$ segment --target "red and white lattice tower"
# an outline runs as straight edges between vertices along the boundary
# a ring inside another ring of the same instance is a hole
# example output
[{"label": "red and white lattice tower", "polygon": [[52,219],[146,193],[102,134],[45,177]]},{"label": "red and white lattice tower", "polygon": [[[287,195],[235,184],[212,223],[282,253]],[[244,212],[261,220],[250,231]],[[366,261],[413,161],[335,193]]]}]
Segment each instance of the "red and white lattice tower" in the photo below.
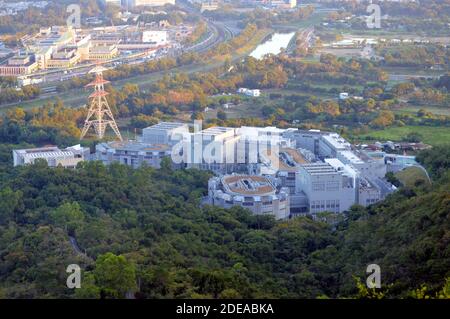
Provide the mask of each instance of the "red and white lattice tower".
[{"label": "red and white lattice tower", "polygon": [[83,139],[89,129],[93,126],[97,136],[100,140],[104,137],[105,131],[108,125],[112,128],[119,140],[123,141],[119,130],[107,101],[106,96],[109,94],[104,90],[104,85],[110,82],[103,78],[103,72],[108,69],[98,65],[88,73],[95,73],[95,80],[87,85],[85,87],[94,87],[94,92],[89,97],[90,103],[88,113],[81,135],[80,139]]}]

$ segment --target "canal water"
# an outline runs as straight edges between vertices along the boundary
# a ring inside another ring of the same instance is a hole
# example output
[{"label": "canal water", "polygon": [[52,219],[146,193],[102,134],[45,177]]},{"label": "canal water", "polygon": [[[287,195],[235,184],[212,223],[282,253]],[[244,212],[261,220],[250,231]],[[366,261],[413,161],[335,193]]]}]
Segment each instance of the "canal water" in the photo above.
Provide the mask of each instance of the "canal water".
[{"label": "canal water", "polygon": [[271,38],[256,47],[255,50],[249,56],[259,59],[263,58],[267,54],[272,54],[276,55],[280,53],[282,48],[285,49],[288,45],[294,35],[295,35],[295,31],[290,33],[277,33],[273,34]]}]

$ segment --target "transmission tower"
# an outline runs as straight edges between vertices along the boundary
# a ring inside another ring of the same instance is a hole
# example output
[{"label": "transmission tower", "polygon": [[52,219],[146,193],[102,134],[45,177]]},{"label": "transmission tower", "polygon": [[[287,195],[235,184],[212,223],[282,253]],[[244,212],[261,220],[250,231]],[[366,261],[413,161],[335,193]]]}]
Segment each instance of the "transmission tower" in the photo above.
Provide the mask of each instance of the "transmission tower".
[{"label": "transmission tower", "polygon": [[105,131],[108,125],[112,128],[119,140],[122,141],[122,137],[119,130],[107,101],[106,96],[109,94],[104,90],[104,85],[110,82],[103,78],[103,72],[108,69],[98,65],[88,73],[95,73],[95,80],[87,85],[85,87],[94,87],[94,92],[89,97],[90,103],[88,113],[81,135],[80,139],[83,139],[90,127],[93,126],[97,136],[100,140],[104,137]]}]

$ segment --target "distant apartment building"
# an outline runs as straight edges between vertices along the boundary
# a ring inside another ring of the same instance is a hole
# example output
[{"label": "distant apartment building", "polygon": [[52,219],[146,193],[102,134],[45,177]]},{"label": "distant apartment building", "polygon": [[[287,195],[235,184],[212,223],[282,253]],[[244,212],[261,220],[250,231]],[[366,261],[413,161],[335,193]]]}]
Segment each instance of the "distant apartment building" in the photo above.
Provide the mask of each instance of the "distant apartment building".
[{"label": "distant apartment building", "polygon": [[215,177],[209,180],[208,187],[208,203],[215,206],[219,206],[225,208],[230,208],[234,206],[240,206],[249,210],[254,214],[259,215],[273,215],[277,219],[284,219],[288,218],[290,214],[289,191],[285,188],[280,187],[275,180],[269,177],[249,175],[226,175],[221,177]]},{"label": "distant apartment building", "polygon": [[124,26],[101,27],[89,29],[77,29],[66,26],[56,26],[41,28],[36,34],[23,36],[21,40],[25,47],[27,53],[12,57],[0,66],[0,76],[25,76],[39,70],[58,69],[68,69],[87,61],[108,61],[119,57],[121,52],[128,51],[141,51],[144,55],[149,55],[161,47],[168,47],[170,43],[168,30],[160,30],[144,26],[140,28],[133,26],[126,25]]},{"label": "distant apartment building", "polygon": [[[120,7],[122,4],[122,0],[102,0],[102,3],[105,5],[114,5]],[[128,1],[126,0],[125,0],[123,1]]]},{"label": "distant apartment building", "polygon": [[110,60],[118,56],[119,55],[119,51],[117,45],[98,45],[92,47],[89,52],[89,60],[99,61],[100,60]]},{"label": "distant apartment building", "polygon": [[218,9],[219,7],[219,3],[218,1],[210,0],[202,0],[200,4],[200,12],[210,11],[214,11]]},{"label": "distant apartment building", "polygon": [[163,6],[168,4],[175,5],[175,0],[128,0],[129,6],[135,7],[139,6],[152,7],[156,7]]},{"label": "distant apartment building", "polygon": [[26,75],[30,74],[38,69],[38,64],[35,60],[34,56],[26,54],[24,55],[17,55],[7,60],[6,64],[0,65],[0,76],[15,76]]},{"label": "distant apartment building", "polygon": [[164,30],[147,30],[140,33],[142,34],[142,38],[141,39],[142,43],[151,43],[157,45],[166,45],[168,42],[168,32]]},{"label": "distant apartment building", "polygon": [[55,69],[70,68],[74,66],[79,63],[81,59],[81,55],[78,53],[76,49],[66,48],[64,48],[52,54],[51,58],[47,61],[46,68],[49,69]]},{"label": "distant apartment building", "polygon": [[49,167],[54,167],[61,166],[67,168],[75,168],[78,163],[89,158],[89,148],[86,148],[76,145],[62,150],[55,146],[51,146],[38,148],[13,150],[13,162],[14,166],[19,166],[36,163],[34,162],[39,159],[46,161]]}]

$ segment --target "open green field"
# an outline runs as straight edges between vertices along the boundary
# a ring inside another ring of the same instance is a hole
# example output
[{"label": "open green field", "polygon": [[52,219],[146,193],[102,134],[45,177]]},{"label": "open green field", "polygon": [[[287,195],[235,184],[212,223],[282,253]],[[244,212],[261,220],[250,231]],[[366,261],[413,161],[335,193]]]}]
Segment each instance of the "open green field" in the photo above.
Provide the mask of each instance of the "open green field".
[{"label": "open green field", "polygon": [[363,138],[369,140],[379,140],[384,141],[388,140],[395,141],[401,141],[404,137],[410,133],[419,133],[423,138],[423,142],[434,146],[441,145],[450,145],[450,128],[448,127],[415,126],[404,126],[402,127],[395,127],[387,128],[383,130],[374,130],[366,134],[360,135],[359,134],[358,138]]},{"label": "open green field", "polygon": [[328,13],[320,12],[314,12],[311,17],[303,21],[295,22],[287,24],[280,25],[276,24],[271,27],[275,28],[278,31],[284,31],[282,32],[293,31],[297,31],[300,29],[309,27],[320,24],[324,18],[328,15]]},{"label": "open green field", "polygon": [[[226,113],[227,119],[246,118],[264,118],[261,111],[262,107],[261,103],[257,103],[255,99],[249,98],[236,105],[232,106],[231,108],[227,109],[220,107],[216,109],[212,109],[205,113],[207,119],[213,119],[217,118],[217,114],[218,110],[222,110]],[[258,98],[260,102],[263,98]],[[264,104],[271,104],[269,102]]]},{"label": "open green field", "polygon": [[407,105],[409,106],[400,109],[396,112],[402,113],[406,113],[409,114],[416,115],[418,111],[422,109],[432,113],[436,115],[441,115],[450,116],[450,108],[449,106],[443,107],[445,106],[432,106],[426,105],[428,106],[422,105]]},{"label": "open green field", "polygon": [[399,179],[402,184],[408,187],[414,187],[415,183],[420,180],[422,180],[426,182],[426,183],[430,183],[428,177],[423,170],[418,167],[409,167],[395,174],[395,176]]}]

